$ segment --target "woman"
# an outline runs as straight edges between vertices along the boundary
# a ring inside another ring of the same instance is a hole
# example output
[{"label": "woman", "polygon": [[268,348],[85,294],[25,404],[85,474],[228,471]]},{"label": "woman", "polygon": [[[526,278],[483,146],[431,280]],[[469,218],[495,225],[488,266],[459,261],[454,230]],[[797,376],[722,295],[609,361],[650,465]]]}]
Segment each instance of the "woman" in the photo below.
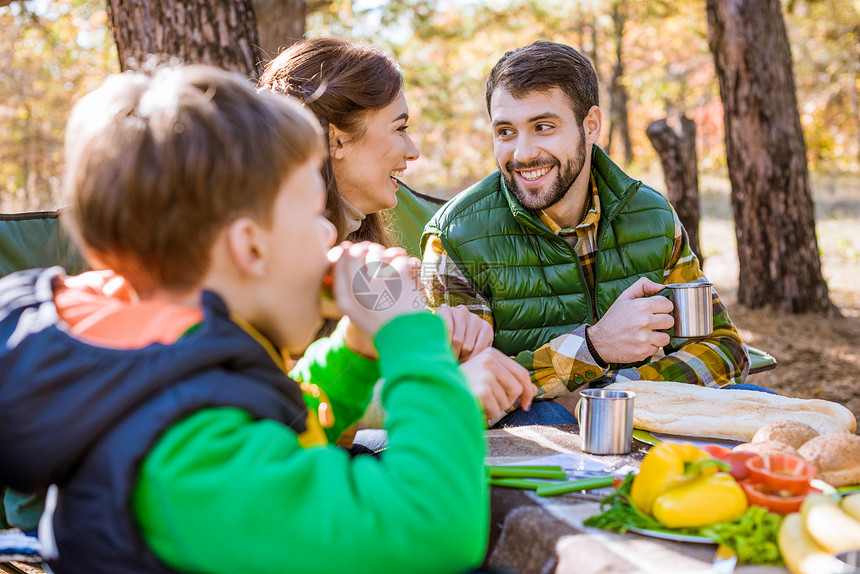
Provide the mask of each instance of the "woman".
[{"label": "woman", "polygon": [[[269,63],[260,81],[261,87],[299,98],[317,116],[327,137],[330,156],[324,162],[323,175],[326,184],[328,217],[336,225],[339,240],[372,241],[386,245],[412,245],[411,255],[421,255],[415,250],[422,228],[440,205],[404,187],[396,178],[404,172],[408,163],[419,157],[419,151],[407,132],[409,113],[402,89],[403,78],[399,63],[373,45],[332,37],[303,40],[291,46]],[[475,394],[482,403],[488,420],[496,420],[518,397],[526,407],[535,391],[524,368],[492,347],[492,330],[488,323],[462,308],[441,308],[439,312],[452,330],[452,344]],[[576,422],[562,405],[545,402],[528,414],[519,409],[499,422],[500,427],[512,424],[559,424]],[[392,237],[381,212],[397,207],[391,214]]]},{"label": "woman", "polygon": [[[389,246],[395,243],[388,232],[382,212],[398,205],[398,177],[407,169],[407,163],[419,158],[419,152],[408,133],[408,108],[402,90],[403,79],[398,62],[370,44],[350,42],[341,38],[327,37],[302,41],[287,49],[268,65],[259,83],[263,87],[299,98],[319,119],[327,136],[330,154],[325,162],[323,173],[327,190],[327,208],[330,220],[337,226],[340,240],[369,240]],[[422,196],[400,192],[409,201],[420,205],[428,220],[441,203]]]}]

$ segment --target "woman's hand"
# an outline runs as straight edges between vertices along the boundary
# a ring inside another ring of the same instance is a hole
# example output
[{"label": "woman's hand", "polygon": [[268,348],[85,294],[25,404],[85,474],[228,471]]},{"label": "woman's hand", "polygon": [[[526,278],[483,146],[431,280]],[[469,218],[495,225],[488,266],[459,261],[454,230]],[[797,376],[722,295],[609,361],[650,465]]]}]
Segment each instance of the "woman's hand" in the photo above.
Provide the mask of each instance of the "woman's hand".
[{"label": "woman's hand", "polygon": [[536,387],[531,381],[528,370],[497,349],[490,347],[479,352],[461,365],[461,370],[465,375],[472,393],[478,398],[482,406],[487,420],[496,419],[519,398],[522,409],[528,410],[537,391]]},{"label": "woman's hand", "polygon": [[436,314],[442,317],[448,327],[454,352],[460,361],[464,362],[486,349],[491,347],[494,337],[493,328],[489,323],[470,311],[464,306],[459,305],[453,307],[446,305],[442,305],[436,309]]}]

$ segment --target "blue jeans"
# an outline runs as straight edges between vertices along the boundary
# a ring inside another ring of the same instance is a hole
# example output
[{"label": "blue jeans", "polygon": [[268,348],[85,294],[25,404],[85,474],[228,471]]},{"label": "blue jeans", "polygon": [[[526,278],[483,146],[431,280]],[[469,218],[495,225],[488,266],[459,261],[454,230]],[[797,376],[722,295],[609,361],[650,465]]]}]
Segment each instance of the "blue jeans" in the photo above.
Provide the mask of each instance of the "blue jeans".
[{"label": "blue jeans", "polygon": [[742,383],[740,384],[735,384],[726,386],[721,388],[728,390],[748,390],[764,392],[769,394],[773,394],[778,395],[775,391],[756,385],[747,383]]},{"label": "blue jeans", "polygon": [[[519,426],[542,425],[578,424],[576,419],[566,407],[552,401],[535,401],[529,411],[518,409],[506,416],[493,426],[493,429]],[[743,383],[726,386],[722,388],[729,390],[749,390],[763,392],[771,394],[778,394],[776,392],[754,384]]]},{"label": "blue jeans", "polygon": [[[518,409],[504,417],[491,428],[495,429],[520,426],[577,424],[577,420],[567,408],[553,401],[535,401],[529,411]],[[387,446],[387,435],[384,430],[360,430],[356,435],[353,447],[350,451],[354,454],[377,454]],[[729,390],[751,390],[774,394],[778,393],[760,386],[747,383],[730,385],[722,388]]]},{"label": "blue jeans", "polygon": [[550,425],[577,424],[577,421],[567,408],[553,401],[534,401],[529,411],[518,409],[504,417],[492,427],[494,429],[521,426],[538,425]]}]

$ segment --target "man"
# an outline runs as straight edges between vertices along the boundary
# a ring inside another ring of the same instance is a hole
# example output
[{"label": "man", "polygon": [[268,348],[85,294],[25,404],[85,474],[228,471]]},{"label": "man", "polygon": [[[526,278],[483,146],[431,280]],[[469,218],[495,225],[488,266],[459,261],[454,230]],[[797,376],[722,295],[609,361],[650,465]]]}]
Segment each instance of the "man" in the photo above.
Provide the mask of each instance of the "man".
[{"label": "man", "polygon": [[[472,186],[442,208],[425,229],[423,276],[431,306],[462,304],[494,325],[494,345],[530,369],[540,398],[555,398],[604,376],[612,380],[668,380],[719,387],[742,382],[750,367],[746,349],[717,294],[713,293],[714,333],[700,340],[672,338],[663,331],[673,326],[671,301],[657,294],[666,285],[705,279],[677,215],[662,195],[625,174],[596,144],[603,124],[596,75],[589,61],[570,46],[543,41],[507,53],[490,72],[485,92],[492,125],[494,154],[499,170]],[[662,347],[666,356],[654,357]]]}]

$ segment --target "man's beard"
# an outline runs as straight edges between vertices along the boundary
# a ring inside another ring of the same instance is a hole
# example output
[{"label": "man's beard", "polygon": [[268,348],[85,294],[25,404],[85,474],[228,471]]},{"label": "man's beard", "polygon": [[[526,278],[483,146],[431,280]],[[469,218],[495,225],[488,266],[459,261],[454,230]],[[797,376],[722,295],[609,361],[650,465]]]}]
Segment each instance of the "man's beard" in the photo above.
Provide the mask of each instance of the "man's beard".
[{"label": "man's beard", "polygon": [[562,166],[557,159],[553,157],[554,165],[559,167],[559,173],[555,180],[548,190],[538,195],[531,194],[521,187],[514,175],[514,171],[523,171],[548,166],[545,162],[536,162],[529,164],[514,162],[505,163],[507,173],[503,173],[505,184],[522,206],[532,211],[540,211],[551,207],[563,199],[584,167],[585,159],[585,146],[583,134],[581,134],[575,155]]}]

